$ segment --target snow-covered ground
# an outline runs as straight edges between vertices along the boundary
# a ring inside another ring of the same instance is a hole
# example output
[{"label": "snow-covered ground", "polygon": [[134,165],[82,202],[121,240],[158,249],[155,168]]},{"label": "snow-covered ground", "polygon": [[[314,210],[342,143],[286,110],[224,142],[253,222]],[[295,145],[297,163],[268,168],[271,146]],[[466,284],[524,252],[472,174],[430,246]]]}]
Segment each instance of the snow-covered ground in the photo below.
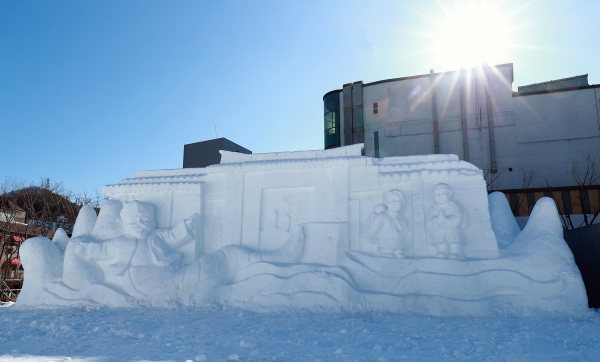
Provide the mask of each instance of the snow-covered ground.
[{"label": "snow-covered ground", "polygon": [[263,313],[235,308],[183,308],[163,309],[137,308],[121,309],[86,307],[42,309],[26,309],[13,306],[0,308],[2,328],[0,335],[0,361],[282,361],[354,361],[445,360],[528,361],[554,360],[561,361],[600,361],[600,313],[593,311],[581,318],[557,315],[540,315],[529,317],[512,317],[502,316],[475,318],[461,317],[434,317],[407,314],[363,313],[356,314],[336,311],[305,311],[293,310]]}]

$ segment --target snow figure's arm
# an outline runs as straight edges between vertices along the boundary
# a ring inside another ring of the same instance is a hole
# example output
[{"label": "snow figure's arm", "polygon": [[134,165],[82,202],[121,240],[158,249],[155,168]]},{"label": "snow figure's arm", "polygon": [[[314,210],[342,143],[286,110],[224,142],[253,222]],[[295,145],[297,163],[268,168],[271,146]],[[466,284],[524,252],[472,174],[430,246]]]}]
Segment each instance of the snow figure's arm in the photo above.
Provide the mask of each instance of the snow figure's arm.
[{"label": "snow figure's arm", "polygon": [[[166,244],[164,239],[160,232],[162,230],[157,230],[151,234],[148,238],[148,243],[149,245],[153,263],[158,266],[167,266],[180,259],[181,257],[181,253],[174,251]],[[168,231],[167,229],[162,231]]]},{"label": "snow figure's arm", "polygon": [[406,239],[409,235],[411,231],[408,222],[402,216],[400,219],[400,223],[402,227],[402,233],[404,238]]},{"label": "snow figure's arm", "polygon": [[367,227],[366,234],[370,241],[374,243],[379,243],[380,239],[379,239],[381,231],[383,227],[384,221],[385,223],[384,216],[380,213],[374,213],[371,217],[371,219]]},{"label": "snow figure's arm", "polygon": [[438,231],[440,228],[440,222],[443,220],[439,218],[441,214],[438,209],[434,206],[432,206],[429,210],[427,214],[426,223],[426,228],[430,231]]},{"label": "snow figure's arm", "polygon": [[461,210],[459,206],[455,204],[454,204],[450,206],[452,207],[448,207],[446,211],[445,218],[446,222],[445,223],[445,227],[448,229],[455,229],[459,227],[461,225],[463,218]]},{"label": "snow figure's arm", "polygon": [[93,260],[104,260],[111,259],[117,256],[115,250],[117,248],[111,248],[111,244],[112,240],[96,242],[80,241],[75,247],[75,252],[86,259]]},{"label": "snow figure's arm", "polygon": [[460,227],[464,229],[466,227],[467,223],[467,217],[465,212],[461,205],[457,204],[457,206],[459,210],[459,214],[461,218],[461,220]]},{"label": "snow figure's arm", "polygon": [[159,235],[169,248],[173,249],[177,249],[186,244],[190,242],[194,239],[193,232],[200,223],[200,216],[198,213],[194,213],[189,218],[184,220],[172,228],[170,229],[159,229],[155,231]]}]

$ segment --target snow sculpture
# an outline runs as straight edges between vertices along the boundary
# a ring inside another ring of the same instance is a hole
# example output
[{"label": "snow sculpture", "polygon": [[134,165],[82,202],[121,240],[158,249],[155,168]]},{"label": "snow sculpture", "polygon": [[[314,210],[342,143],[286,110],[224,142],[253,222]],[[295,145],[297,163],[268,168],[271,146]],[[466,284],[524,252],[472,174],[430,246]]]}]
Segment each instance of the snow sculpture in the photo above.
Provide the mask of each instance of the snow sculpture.
[{"label": "snow sculpture", "polygon": [[[541,312],[583,313],[588,309],[585,289],[572,256],[560,233],[560,220],[552,202],[539,200],[524,231],[517,229],[504,195],[493,194],[488,197],[481,170],[453,155],[431,155],[377,159],[361,156],[362,144],[328,150],[246,155],[222,151],[221,164],[203,168],[136,172],[135,177],[102,188],[107,198],[98,216],[85,207],[77,220],[72,238],[57,232],[55,241],[36,237],[25,242],[21,250],[26,277],[19,305],[107,304],[116,306],[220,303],[250,307],[324,307],[422,313],[432,315],[486,315],[504,313],[520,315]],[[495,236],[500,235],[500,248]]]},{"label": "snow sculpture", "polygon": [[[131,297],[142,300],[162,301],[172,299],[173,295],[192,297],[202,291],[206,284],[225,282],[231,273],[253,263],[263,261],[284,263],[297,262],[303,250],[303,236],[301,227],[296,227],[289,241],[281,248],[273,252],[258,252],[234,245],[230,245],[208,255],[204,255],[190,265],[183,266],[179,263],[182,254],[173,250],[193,240],[192,232],[200,221],[197,213],[170,229],[155,229],[155,218],[153,206],[134,200],[121,209],[120,213],[123,225],[123,234],[116,238],[108,240],[98,240],[88,234],[70,239],[69,246],[75,251],[64,258],[65,269],[77,272],[63,273],[62,281],[56,278],[38,293],[48,292],[52,295],[57,295],[78,301],[89,299],[103,304],[120,305],[127,305]],[[33,255],[44,263],[30,263],[31,275],[43,275],[48,265],[61,265],[57,248],[52,248],[52,243],[46,242],[40,253],[35,249],[26,249],[26,255]],[[84,217],[86,224],[89,219]]]},{"label": "snow sculpture", "polygon": [[452,192],[451,187],[444,183],[440,183],[433,188],[434,204],[429,210],[427,216],[427,227],[432,245],[436,246],[437,252],[436,257],[443,258],[464,259],[463,246],[465,242],[462,230],[466,225],[467,221],[461,206],[452,200]]},{"label": "snow sculpture", "polygon": [[374,213],[369,221],[367,228],[367,233],[372,242],[378,245],[377,250],[380,255],[384,256],[400,258],[404,257],[404,251],[407,247],[408,240],[408,223],[400,214],[400,210],[405,201],[402,192],[398,190],[390,190],[385,195],[385,204],[377,206]]}]

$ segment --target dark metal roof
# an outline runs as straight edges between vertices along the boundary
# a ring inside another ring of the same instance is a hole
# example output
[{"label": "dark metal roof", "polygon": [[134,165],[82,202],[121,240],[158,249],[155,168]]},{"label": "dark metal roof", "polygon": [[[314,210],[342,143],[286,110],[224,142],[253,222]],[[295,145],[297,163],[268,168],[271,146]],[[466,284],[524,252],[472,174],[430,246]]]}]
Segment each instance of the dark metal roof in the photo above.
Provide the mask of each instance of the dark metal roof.
[{"label": "dark metal roof", "polygon": [[340,89],[336,89],[338,90],[334,90],[327,92],[323,97],[323,101],[324,99],[324,98],[331,94],[337,92],[341,92],[342,90]]},{"label": "dark metal roof", "polygon": [[521,97],[535,95],[553,93],[571,91],[582,90],[589,89],[600,88],[600,84],[594,84],[592,85],[584,86],[573,88],[554,89],[548,90],[542,90],[533,92],[521,93],[517,92],[513,92],[513,97]]},{"label": "dark metal roof", "polygon": [[589,86],[588,79],[588,74],[584,74],[586,75],[581,75],[538,83],[531,84],[518,87],[518,93],[522,95],[526,94],[539,92],[556,90],[571,89],[571,90]]}]

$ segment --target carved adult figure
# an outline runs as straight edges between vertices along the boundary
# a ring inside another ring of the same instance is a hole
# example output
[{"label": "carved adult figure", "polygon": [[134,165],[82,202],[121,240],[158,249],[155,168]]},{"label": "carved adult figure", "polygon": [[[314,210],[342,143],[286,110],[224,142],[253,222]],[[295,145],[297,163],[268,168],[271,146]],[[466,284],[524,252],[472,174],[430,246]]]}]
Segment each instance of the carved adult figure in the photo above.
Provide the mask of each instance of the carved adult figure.
[{"label": "carved adult figure", "polygon": [[74,257],[83,259],[99,268],[102,275],[79,285],[85,286],[80,289],[80,293],[67,283],[68,288],[55,284],[51,289],[53,293],[68,299],[85,299],[92,295],[96,298],[96,294],[87,292],[90,288],[94,290],[101,288],[108,293],[115,293],[138,299],[156,301],[173,299],[178,296],[197,296],[211,286],[223,283],[236,272],[247,265],[261,261],[286,263],[298,261],[302,254],[304,243],[302,230],[299,226],[293,230],[289,241],[280,249],[270,252],[258,252],[235,245],[227,246],[210,254],[204,255],[191,264],[187,265],[181,262],[181,253],[174,251],[193,240],[193,231],[200,219],[197,213],[171,229],[155,229],[155,215],[153,206],[137,201],[133,201],[124,207],[120,213],[123,225],[123,235],[107,240],[99,240],[92,237],[83,237],[70,240],[74,245]]},{"label": "carved adult figure", "polygon": [[119,286],[128,294],[135,297],[144,297],[154,289],[159,287],[155,281],[165,280],[163,274],[172,274],[164,268],[180,261],[182,254],[172,251],[192,241],[193,237],[192,233],[199,221],[199,214],[194,214],[171,229],[155,229],[155,218],[153,206],[137,201],[133,201],[124,207],[120,213],[123,224],[123,235],[113,239],[100,242],[94,241],[81,240],[75,247],[75,252],[84,259],[96,261],[105,260],[115,261],[107,267],[103,268],[105,280]]},{"label": "carved adult figure", "polygon": [[444,183],[440,183],[434,187],[433,194],[434,204],[429,210],[427,214],[426,223],[427,230],[432,244],[436,247],[437,251],[436,257],[443,258],[464,259],[464,247],[465,241],[462,229],[466,226],[466,216],[462,208],[459,204],[452,200],[452,191],[449,185]]},{"label": "carved adult figure", "polygon": [[402,192],[398,190],[390,190],[385,195],[385,205],[378,205],[370,219],[366,232],[369,239],[372,243],[377,244],[377,249],[381,256],[400,258],[404,258],[404,251],[408,246],[408,234],[409,230],[407,221],[401,216],[400,211],[404,203],[404,198]]}]

